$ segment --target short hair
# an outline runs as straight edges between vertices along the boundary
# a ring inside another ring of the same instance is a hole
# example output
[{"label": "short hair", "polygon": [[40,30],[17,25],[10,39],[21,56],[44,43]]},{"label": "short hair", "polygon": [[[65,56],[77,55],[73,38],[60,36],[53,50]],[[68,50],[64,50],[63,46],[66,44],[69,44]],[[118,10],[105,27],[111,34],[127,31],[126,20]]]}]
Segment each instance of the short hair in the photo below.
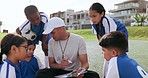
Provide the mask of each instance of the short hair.
[{"label": "short hair", "polygon": [[30,6],[27,6],[24,10],[25,15],[28,16],[33,14],[37,12],[38,12],[38,11],[37,7],[33,5],[28,5]]},{"label": "short hair", "polygon": [[124,33],[120,31],[115,31],[111,32],[107,34],[104,35],[100,40],[99,45],[102,47],[110,49],[115,48],[123,52],[126,52],[126,50],[128,46],[128,42]]}]

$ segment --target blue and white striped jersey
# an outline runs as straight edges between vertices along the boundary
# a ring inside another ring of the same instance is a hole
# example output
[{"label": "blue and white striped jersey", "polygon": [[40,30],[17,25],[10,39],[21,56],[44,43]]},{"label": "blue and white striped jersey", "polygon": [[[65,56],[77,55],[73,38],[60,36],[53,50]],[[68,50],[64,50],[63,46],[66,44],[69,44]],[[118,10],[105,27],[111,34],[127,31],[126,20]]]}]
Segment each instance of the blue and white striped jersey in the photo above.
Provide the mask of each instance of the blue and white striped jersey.
[{"label": "blue and white striped jersey", "polygon": [[[20,32],[24,32],[24,31],[27,31],[33,28],[32,27],[34,27],[35,26],[31,24],[29,20],[27,20],[19,27]],[[48,19],[49,17],[45,13],[42,12],[40,12],[40,16],[41,16],[41,22],[42,24],[41,24],[43,26],[43,29],[42,30],[45,30],[46,26],[48,26],[48,21],[49,19]],[[33,26],[31,27],[31,26]],[[39,30],[38,31],[39,31]]]},{"label": "blue and white striped jersey", "polygon": [[[92,26],[93,32],[95,35],[98,30],[98,34],[101,36],[102,36],[107,33],[114,31],[119,31],[124,32],[128,40],[128,33],[126,28],[124,24],[123,24],[119,21],[114,18],[112,18],[108,16],[104,16],[102,22],[103,26],[97,26],[94,24],[92,24],[93,28]],[[96,27],[97,27],[97,28],[96,29]],[[96,32],[96,30],[97,30],[97,31]]]},{"label": "blue and white striped jersey", "polygon": [[1,64],[0,67],[1,65],[0,69],[1,67],[0,73],[0,75],[1,73],[0,78],[22,78],[20,70],[18,66],[14,65],[11,61],[6,58],[3,62],[2,66]]},{"label": "blue and white striped jersey", "polygon": [[[109,33],[113,31],[119,31],[123,32],[126,36],[127,41],[128,39],[128,32],[124,24],[114,18],[112,18],[108,16],[104,16],[102,21],[102,25],[104,26],[100,26],[98,25],[92,24],[93,33],[96,34],[97,31],[98,33],[101,37],[105,34]],[[128,52],[128,48],[127,47],[126,52]],[[92,23],[92,22],[91,21],[91,23]]]},{"label": "blue and white striped jersey", "polygon": [[144,70],[143,69],[136,61],[130,58],[125,54],[121,55],[120,56],[111,58],[111,60],[109,62],[108,71],[105,72],[107,73],[105,78],[148,78],[148,73]]},{"label": "blue and white striped jersey", "polygon": [[[31,24],[31,22],[29,20],[27,20],[19,27],[19,30],[21,33],[26,33],[29,30],[33,31],[34,33],[36,33],[37,37],[36,40],[34,40],[34,42],[35,44],[38,44],[38,42],[39,40],[42,41],[43,34],[42,34],[47,27],[47,26],[49,26],[48,20],[49,21],[49,17],[44,13],[43,12],[40,12],[41,20],[40,24],[38,26],[35,26],[35,25]],[[49,36],[50,37],[50,36]],[[50,39],[50,38],[49,39]]]}]

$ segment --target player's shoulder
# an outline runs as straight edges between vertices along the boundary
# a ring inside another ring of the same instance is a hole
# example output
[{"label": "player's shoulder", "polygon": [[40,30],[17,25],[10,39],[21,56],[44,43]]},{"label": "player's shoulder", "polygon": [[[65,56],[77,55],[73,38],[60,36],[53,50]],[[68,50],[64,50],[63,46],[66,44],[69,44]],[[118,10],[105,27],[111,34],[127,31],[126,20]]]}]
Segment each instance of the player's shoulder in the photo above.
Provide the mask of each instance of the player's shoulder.
[{"label": "player's shoulder", "polygon": [[118,61],[124,63],[129,63],[133,64],[134,63],[138,63],[136,61],[129,57],[128,56],[127,54],[123,54],[118,56]]},{"label": "player's shoulder", "polygon": [[114,65],[117,64],[117,57],[112,57],[109,62],[110,65]]},{"label": "player's shoulder", "polygon": [[49,19],[48,15],[43,12],[40,12],[41,19],[44,23],[48,22]]},{"label": "player's shoulder", "polygon": [[138,65],[139,67],[139,65],[134,59],[130,58],[129,58],[127,54],[123,54],[119,56],[118,55],[117,62],[119,69],[122,69],[127,70],[124,68],[130,68],[131,70],[135,70]]},{"label": "player's shoulder", "polygon": [[5,61],[4,61],[1,67],[1,70],[5,70],[9,69],[10,70],[14,70],[15,68],[13,65]]},{"label": "player's shoulder", "polygon": [[40,15],[43,16],[48,17],[48,15],[46,13],[42,12],[40,12]]},{"label": "player's shoulder", "polygon": [[33,55],[32,58],[38,59],[40,58],[36,55]]},{"label": "player's shoulder", "polygon": [[28,26],[30,26],[30,22],[31,21],[27,20],[24,22],[23,23],[20,27],[20,28]]},{"label": "player's shoulder", "polygon": [[83,40],[84,38],[81,36],[77,34],[71,33],[70,34],[71,39],[72,38],[79,39]]},{"label": "player's shoulder", "polygon": [[111,17],[107,15],[106,16],[105,14],[104,19],[108,20],[112,20],[112,17]]}]

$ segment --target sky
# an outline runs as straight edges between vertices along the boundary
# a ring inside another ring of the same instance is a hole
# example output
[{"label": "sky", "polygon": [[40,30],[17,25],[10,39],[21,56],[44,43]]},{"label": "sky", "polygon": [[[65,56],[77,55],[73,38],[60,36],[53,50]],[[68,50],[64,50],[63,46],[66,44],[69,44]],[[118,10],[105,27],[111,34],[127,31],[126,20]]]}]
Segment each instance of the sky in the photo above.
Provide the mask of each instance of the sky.
[{"label": "sky", "polygon": [[23,23],[26,19],[25,15],[24,14],[24,8],[29,5],[33,5],[37,6],[37,7],[40,12],[44,12],[49,15],[56,12],[61,11],[66,11],[68,9],[72,9],[76,11],[87,10],[88,10],[91,5],[95,2],[98,2],[102,4],[106,10],[107,11],[115,8],[114,5],[115,4],[120,3],[124,1],[127,1],[125,0],[0,0],[0,21],[2,21],[1,32],[3,29],[7,29],[10,32],[15,32],[15,29]]}]

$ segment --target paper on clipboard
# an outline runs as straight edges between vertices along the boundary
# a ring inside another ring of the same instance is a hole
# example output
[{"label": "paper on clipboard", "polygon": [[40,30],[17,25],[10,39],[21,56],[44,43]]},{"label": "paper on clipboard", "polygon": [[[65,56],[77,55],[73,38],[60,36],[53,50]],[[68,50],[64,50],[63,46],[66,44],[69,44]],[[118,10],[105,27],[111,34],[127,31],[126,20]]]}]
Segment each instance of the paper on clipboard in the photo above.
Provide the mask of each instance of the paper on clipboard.
[{"label": "paper on clipboard", "polygon": [[82,74],[86,73],[88,71],[84,70],[79,71],[81,72],[73,72],[73,71],[69,73],[61,75],[55,76],[55,78],[75,78]]}]

